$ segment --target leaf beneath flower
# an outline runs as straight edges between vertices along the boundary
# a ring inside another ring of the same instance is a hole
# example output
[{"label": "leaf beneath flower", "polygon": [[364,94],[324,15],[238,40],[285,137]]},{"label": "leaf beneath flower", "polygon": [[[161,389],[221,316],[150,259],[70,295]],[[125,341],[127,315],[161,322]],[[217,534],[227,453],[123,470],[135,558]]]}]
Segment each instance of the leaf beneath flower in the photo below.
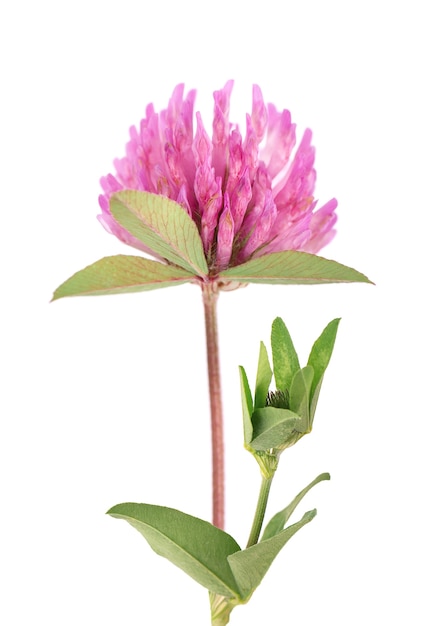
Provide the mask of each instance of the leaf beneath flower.
[{"label": "leaf beneath flower", "polygon": [[331,260],[305,252],[289,251],[284,251],[264,255],[237,266],[224,270],[219,274],[219,278],[224,280],[251,283],[282,284],[320,284],[350,282],[357,282],[372,283],[367,277],[356,270]]},{"label": "leaf beneath flower", "polygon": [[148,504],[124,503],[112,507],[107,513],[113,517],[124,519],[143,535],[155,552],[167,559],[209,590],[227,597],[240,597],[240,591],[227,560],[228,556],[241,549],[231,536],[207,522],[174,509]]},{"label": "leaf beneath flower", "polygon": [[317,511],[313,510],[306,513],[300,521],[267,540],[258,543],[244,550],[237,552],[228,556],[228,561],[235,578],[240,589],[241,594],[244,600],[248,599],[261,582],[276,556],[294,534],[315,517]]},{"label": "leaf beneath flower", "polygon": [[142,191],[124,190],[112,195],[110,201],[110,211],[117,222],[131,234],[143,243],[156,254],[172,263],[200,276],[206,276],[208,272],[202,241],[195,223],[180,204],[163,196]]},{"label": "leaf beneath flower", "polygon": [[125,255],[106,257],[79,271],[57,288],[53,296],[53,300],[69,296],[114,294],[146,291],[154,289],[187,283],[194,279],[194,275],[179,267],[168,265],[141,257]]}]

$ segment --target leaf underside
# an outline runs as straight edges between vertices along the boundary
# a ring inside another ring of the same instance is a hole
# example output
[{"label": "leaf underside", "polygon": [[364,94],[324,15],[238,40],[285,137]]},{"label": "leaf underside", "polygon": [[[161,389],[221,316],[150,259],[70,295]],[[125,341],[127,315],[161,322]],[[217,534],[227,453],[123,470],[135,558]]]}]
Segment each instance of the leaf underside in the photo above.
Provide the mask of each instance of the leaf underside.
[{"label": "leaf underside", "polygon": [[295,251],[285,251],[267,254],[234,267],[225,270],[220,273],[219,277],[226,280],[250,283],[285,284],[321,284],[355,282],[372,283],[366,276],[354,269],[332,260],[308,253]]},{"label": "leaf underside", "polygon": [[250,597],[253,592],[261,582],[273,561],[280,551],[292,536],[301,528],[315,517],[317,511],[313,510],[306,513],[300,521],[267,540],[258,543],[246,549],[230,555],[228,559],[231,569],[239,586],[241,595],[245,600]]},{"label": "leaf underside", "polygon": [[255,410],[252,417],[253,433],[253,438],[250,445],[257,451],[264,451],[278,447],[285,443],[290,437],[300,421],[300,417],[294,413],[286,409],[278,408],[268,406]]},{"label": "leaf underside", "polygon": [[240,597],[240,591],[226,557],[241,549],[235,540],[228,534],[209,523],[171,508],[147,504],[123,503],[113,507],[107,512],[111,516],[125,520],[141,533],[156,553],[166,558],[210,591],[229,597]]},{"label": "leaf underside", "polygon": [[103,258],[76,273],[56,289],[53,296],[53,300],[71,296],[100,295],[141,292],[170,286],[183,284],[194,280],[194,275],[181,268],[141,257],[128,255],[117,255]]},{"label": "leaf underside", "polygon": [[310,489],[320,482],[326,480],[330,480],[330,476],[329,473],[322,473],[302,490],[290,503],[287,507],[273,516],[266,526],[264,532],[263,531],[261,542],[278,534],[283,530],[290,517],[300,502]]},{"label": "leaf underside", "polygon": [[315,517],[317,510],[307,511],[300,521],[243,551],[231,536],[207,522],[172,508],[146,504],[124,503],[112,507],[107,513],[113,517],[125,520],[140,532],[157,554],[166,558],[210,591],[242,603],[247,601],[260,583],[279,552],[296,532]]}]

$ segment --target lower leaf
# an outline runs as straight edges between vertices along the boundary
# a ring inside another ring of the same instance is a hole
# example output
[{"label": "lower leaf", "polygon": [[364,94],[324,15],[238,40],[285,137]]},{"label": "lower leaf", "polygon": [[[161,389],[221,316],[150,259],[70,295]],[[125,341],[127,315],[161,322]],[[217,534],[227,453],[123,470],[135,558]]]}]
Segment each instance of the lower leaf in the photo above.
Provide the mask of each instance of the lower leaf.
[{"label": "lower leaf", "polygon": [[249,598],[261,582],[273,561],[279,552],[294,534],[313,519],[316,514],[316,509],[306,513],[300,521],[269,539],[260,542],[244,550],[236,552],[228,557],[229,564],[239,587],[241,595],[246,601]]},{"label": "lower leaf", "polygon": [[240,590],[226,558],[241,549],[231,536],[206,521],[186,514],[175,509],[147,504],[124,503],[112,507],[107,513],[113,517],[125,520],[141,533],[156,553],[166,558],[210,591],[228,597],[239,598]]},{"label": "lower leaf", "polygon": [[274,515],[268,523],[262,535],[262,541],[270,538],[281,532],[284,528],[287,522],[294,511],[303,498],[313,486],[324,480],[330,480],[330,473],[322,473],[302,490],[290,503],[286,508]]}]

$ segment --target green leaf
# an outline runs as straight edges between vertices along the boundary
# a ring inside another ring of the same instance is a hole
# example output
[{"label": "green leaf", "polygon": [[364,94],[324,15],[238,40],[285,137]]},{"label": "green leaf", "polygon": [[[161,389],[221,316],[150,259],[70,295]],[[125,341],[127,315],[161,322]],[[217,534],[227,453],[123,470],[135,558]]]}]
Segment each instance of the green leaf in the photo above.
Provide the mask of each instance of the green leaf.
[{"label": "green leaf", "polygon": [[135,256],[123,255],[106,257],[92,264],[76,273],[56,289],[53,296],[53,300],[69,296],[114,294],[146,291],[154,289],[187,283],[194,279],[193,275],[179,267],[167,265],[163,263]]},{"label": "green leaf", "polygon": [[249,444],[257,451],[264,451],[278,447],[286,442],[292,434],[300,420],[299,416],[289,410],[267,406],[266,407],[255,410],[252,416],[253,432],[253,438]]},{"label": "green leaf", "polygon": [[312,366],[314,370],[314,376],[311,388],[310,419],[313,420],[318,399],[324,375],[330,360],[334,346],[340,318],[337,318],[330,322],[316,341],[313,346],[307,364]]},{"label": "green leaf", "polygon": [[307,366],[297,371],[292,381],[289,394],[289,409],[301,417],[299,424],[296,426],[296,430],[301,433],[309,432],[310,428],[310,412],[309,408],[310,404],[310,391],[314,375],[314,371],[311,366]]},{"label": "green leaf", "polygon": [[273,375],[269,361],[267,350],[263,342],[260,342],[260,351],[256,378],[255,395],[255,408],[257,409],[265,406],[269,388]]},{"label": "green leaf", "polygon": [[241,366],[239,366],[240,381],[241,387],[242,408],[243,416],[243,420],[244,438],[245,444],[249,444],[253,435],[253,428],[251,418],[253,410],[253,406],[252,397],[245,369]]},{"label": "green leaf", "polygon": [[288,330],[282,319],[279,317],[274,320],[272,327],[271,340],[273,363],[274,373],[277,389],[287,392],[290,388],[292,380],[295,374],[300,368],[298,357]]},{"label": "green leaf", "polygon": [[267,540],[281,532],[292,514],[300,502],[310,489],[320,482],[326,480],[330,480],[330,476],[329,473],[322,473],[298,494],[286,508],[274,515],[268,523],[263,533],[261,541]]},{"label": "green leaf", "polygon": [[220,278],[227,280],[250,283],[285,284],[320,284],[350,282],[357,282],[372,283],[367,277],[354,269],[316,255],[303,252],[291,251],[284,251],[264,255],[237,266],[225,270],[219,274]]},{"label": "green leaf", "polygon": [[125,520],[141,533],[156,553],[166,558],[202,585],[211,591],[227,597],[238,597],[240,592],[227,560],[228,556],[241,549],[231,536],[207,522],[174,509],[146,504],[124,503],[112,507],[107,513],[113,517]]},{"label": "green leaf", "polygon": [[201,276],[206,276],[208,272],[202,241],[196,225],[183,207],[176,202],[163,196],[142,191],[124,190],[112,195],[110,201],[110,212],[119,224],[158,255],[194,274]]},{"label": "green leaf", "polygon": [[228,561],[237,582],[242,596],[245,600],[249,598],[260,583],[277,555],[284,546],[295,533],[314,518],[317,511],[313,510],[306,513],[300,521],[268,540],[262,541],[246,549],[228,556]]},{"label": "green leaf", "polygon": [[318,401],[324,377],[322,377],[318,383],[316,388],[314,394],[310,400],[310,420],[311,428],[313,423],[317,406]]}]

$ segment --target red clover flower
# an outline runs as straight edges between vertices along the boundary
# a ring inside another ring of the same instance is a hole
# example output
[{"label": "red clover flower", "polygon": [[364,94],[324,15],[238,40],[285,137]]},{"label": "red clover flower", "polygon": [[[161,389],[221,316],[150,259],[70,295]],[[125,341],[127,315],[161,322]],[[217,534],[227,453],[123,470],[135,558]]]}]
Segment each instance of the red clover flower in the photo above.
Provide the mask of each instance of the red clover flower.
[{"label": "red clover flower", "polygon": [[184,98],[184,85],[180,84],[174,90],[167,109],[157,113],[150,103],[138,130],[132,126],[125,157],[115,160],[116,175],[109,174],[100,180],[104,193],[99,199],[102,212],[98,217],[102,225],[123,242],[157,257],[159,256],[121,226],[110,212],[110,198],[113,193],[127,189],[145,191],[167,197],[182,206],[195,223],[201,237],[209,271],[213,274],[269,253],[291,250],[316,253],[333,238],[337,201],[333,198],[317,210],[317,201],[313,196],[316,177],[311,131],[306,129],[296,152],[296,127],[288,110],[278,111],[273,104],[265,105],[260,87],[253,85],[252,113],[247,115],[245,137],[241,134],[239,127],[229,121],[230,97],[234,83],[230,79],[221,90],[214,92],[214,113],[211,140],[204,126],[200,113],[196,113],[196,130],[193,113],[196,93],[193,89]]}]

